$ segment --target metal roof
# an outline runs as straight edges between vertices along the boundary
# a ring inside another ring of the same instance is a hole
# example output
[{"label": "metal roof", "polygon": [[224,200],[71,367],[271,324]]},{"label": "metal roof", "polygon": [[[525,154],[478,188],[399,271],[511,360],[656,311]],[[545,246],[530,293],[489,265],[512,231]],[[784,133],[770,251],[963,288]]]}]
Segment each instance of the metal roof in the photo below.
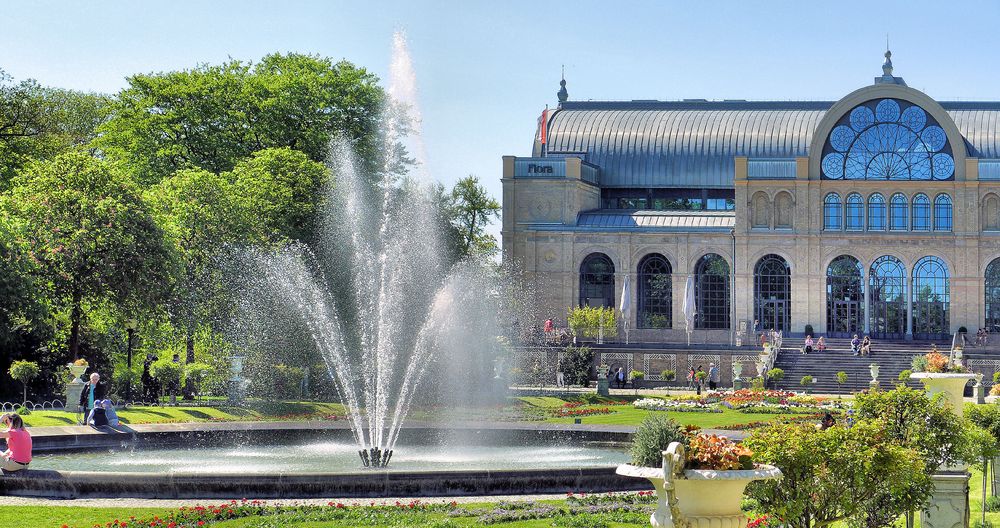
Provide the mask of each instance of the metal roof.
[{"label": "metal roof", "polygon": [[[567,101],[549,116],[548,154],[569,153],[585,153],[585,160],[601,167],[600,186],[605,187],[656,187],[733,188],[734,158],[738,156],[761,158],[792,158],[807,155],[814,130],[834,101],[714,101],[686,100],[673,102],[647,101],[617,102],[589,102]],[[966,139],[969,155],[984,158],[1000,158],[1000,102],[945,102],[941,105],[947,110]]]},{"label": "metal roof", "polygon": [[735,214],[731,211],[666,211],[610,209],[584,212],[579,214],[577,222],[577,228],[600,230],[604,229],[618,231],[632,229],[677,231],[720,230],[729,231],[735,224]]}]

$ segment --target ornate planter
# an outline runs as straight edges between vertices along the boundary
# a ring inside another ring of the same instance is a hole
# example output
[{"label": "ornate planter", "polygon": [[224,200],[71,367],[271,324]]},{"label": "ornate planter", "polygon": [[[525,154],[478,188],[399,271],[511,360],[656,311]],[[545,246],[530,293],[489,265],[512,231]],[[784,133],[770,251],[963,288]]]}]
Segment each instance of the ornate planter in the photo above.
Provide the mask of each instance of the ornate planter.
[{"label": "ornate planter", "polygon": [[946,399],[949,403],[953,412],[961,417],[963,413],[963,395],[966,384],[971,380],[975,379],[976,375],[973,373],[935,373],[919,372],[911,374],[911,379],[916,379],[920,381],[924,384],[926,392],[932,396],[939,393],[945,394]]},{"label": "ornate planter", "polygon": [[691,528],[744,528],[748,521],[740,507],[743,494],[747,485],[754,480],[776,479],[781,477],[781,471],[772,466],[764,466],[751,470],[729,470],[725,471],[697,470],[673,471],[679,461],[673,449],[676,442],[664,455],[664,467],[657,468],[622,465],[618,466],[616,473],[624,476],[645,478],[652,483],[657,495],[657,509],[649,518],[653,527],[683,526],[686,521]]}]

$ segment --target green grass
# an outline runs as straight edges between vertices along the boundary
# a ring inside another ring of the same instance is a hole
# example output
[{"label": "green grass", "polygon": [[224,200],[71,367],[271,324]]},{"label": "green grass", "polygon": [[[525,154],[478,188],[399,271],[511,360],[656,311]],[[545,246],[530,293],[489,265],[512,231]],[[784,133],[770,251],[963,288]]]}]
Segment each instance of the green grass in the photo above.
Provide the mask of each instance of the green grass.
[{"label": "green grass", "polygon": [[96,524],[103,526],[107,523],[116,519],[127,520],[130,516],[141,517],[161,516],[173,510],[164,508],[132,508],[128,509],[116,508],[60,506],[0,506],[0,526],[7,527],[28,528],[60,528],[64,524],[74,527],[90,528]]},{"label": "green grass", "polygon": [[[119,411],[118,415],[122,423],[133,424],[255,420],[289,420],[314,418],[332,415],[344,416],[345,412],[343,405],[335,403],[309,402],[251,402],[245,407],[222,406],[216,407],[203,406],[193,407],[136,407]],[[22,417],[28,427],[75,425],[77,418],[76,413],[61,411],[36,411]]]}]

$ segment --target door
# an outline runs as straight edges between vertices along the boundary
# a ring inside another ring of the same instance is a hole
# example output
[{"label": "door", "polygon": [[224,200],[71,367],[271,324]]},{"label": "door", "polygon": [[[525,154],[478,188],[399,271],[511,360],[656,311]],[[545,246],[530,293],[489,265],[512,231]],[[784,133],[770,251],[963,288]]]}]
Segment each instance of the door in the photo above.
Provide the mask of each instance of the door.
[{"label": "door", "polygon": [[828,329],[831,336],[836,337],[851,337],[855,334],[860,332],[862,328],[861,321],[861,311],[859,302],[850,300],[835,300],[833,303],[833,318],[831,328]]},{"label": "door", "polygon": [[778,330],[787,333],[789,321],[787,317],[786,306],[787,301],[776,299],[761,300],[760,311],[761,316],[760,319],[761,328],[765,330]]},{"label": "door", "polygon": [[885,339],[904,339],[906,330],[906,308],[905,303],[896,301],[882,301],[876,300],[872,302],[871,331],[872,338]]}]

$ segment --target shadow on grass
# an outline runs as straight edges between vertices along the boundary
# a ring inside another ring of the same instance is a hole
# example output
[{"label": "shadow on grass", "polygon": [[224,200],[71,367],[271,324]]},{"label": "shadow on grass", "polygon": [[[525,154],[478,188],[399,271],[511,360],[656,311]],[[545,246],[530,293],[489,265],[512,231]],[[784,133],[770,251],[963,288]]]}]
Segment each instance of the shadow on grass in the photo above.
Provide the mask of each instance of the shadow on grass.
[{"label": "shadow on grass", "polygon": [[210,415],[202,411],[190,409],[179,409],[179,411],[192,417],[200,419],[204,419],[206,420],[211,418]]}]

